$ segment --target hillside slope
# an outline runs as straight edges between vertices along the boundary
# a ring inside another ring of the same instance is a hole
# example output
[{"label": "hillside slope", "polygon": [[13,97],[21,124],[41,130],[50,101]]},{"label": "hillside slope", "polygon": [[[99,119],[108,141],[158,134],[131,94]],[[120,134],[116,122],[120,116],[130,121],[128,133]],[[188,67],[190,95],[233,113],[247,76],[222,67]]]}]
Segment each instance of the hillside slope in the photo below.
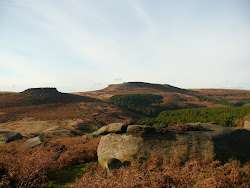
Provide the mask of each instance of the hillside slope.
[{"label": "hillside slope", "polygon": [[[247,103],[250,98],[250,90],[204,89],[183,89],[165,84],[156,84],[141,82],[127,82],[129,83],[115,84],[111,85],[101,90],[86,92],[70,93],[62,93],[57,91],[56,88],[32,88],[19,93],[5,92],[0,92],[0,129],[5,130],[11,130],[18,131],[28,137],[42,133],[48,136],[55,136],[59,137],[81,135],[85,133],[91,132],[106,124],[114,122],[124,122],[143,117],[142,115],[110,103],[109,98],[115,95],[132,94],[153,94],[162,96],[160,103],[151,105],[165,109],[193,108],[202,107],[225,107],[229,103],[235,103],[244,100],[244,105],[250,105]],[[203,96],[207,100],[202,100],[196,96]],[[225,99],[227,103],[223,103]],[[216,100],[220,102],[215,103]]]},{"label": "hillside slope", "polygon": [[28,137],[39,134],[44,134],[47,136],[55,136],[59,137],[80,135],[85,133],[94,131],[103,125],[113,122],[125,122],[138,117],[138,115],[115,105],[90,97],[58,92],[55,88],[40,89],[36,88],[37,89],[26,90],[23,92],[0,96],[0,130],[12,130],[17,131]]}]

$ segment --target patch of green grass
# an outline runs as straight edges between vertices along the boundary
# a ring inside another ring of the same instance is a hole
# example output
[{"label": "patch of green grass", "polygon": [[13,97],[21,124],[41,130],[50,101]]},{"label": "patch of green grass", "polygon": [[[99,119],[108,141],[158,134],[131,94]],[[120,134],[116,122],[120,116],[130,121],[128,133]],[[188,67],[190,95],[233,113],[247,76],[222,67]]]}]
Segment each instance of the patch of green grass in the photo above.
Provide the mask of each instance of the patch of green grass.
[{"label": "patch of green grass", "polygon": [[55,188],[70,187],[74,187],[75,185],[75,179],[79,177],[84,174],[87,170],[88,169],[87,167],[95,164],[95,162],[91,162],[91,163],[82,164],[69,167],[70,168],[62,169],[55,169],[51,175],[50,177],[50,181],[42,184],[41,187],[46,188]]}]

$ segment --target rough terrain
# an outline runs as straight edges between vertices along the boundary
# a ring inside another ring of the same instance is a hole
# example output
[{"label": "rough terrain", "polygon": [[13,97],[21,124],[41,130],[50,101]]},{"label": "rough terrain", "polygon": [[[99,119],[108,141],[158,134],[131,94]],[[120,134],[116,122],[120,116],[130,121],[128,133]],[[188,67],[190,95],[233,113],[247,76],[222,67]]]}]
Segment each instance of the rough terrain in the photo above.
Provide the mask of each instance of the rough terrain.
[{"label": "rough terrain", "polygon": [[[11,92],[0,92],[0,130],[16,131],[21,133],[24,137],[32,137],[41,134],[50,137],[69,137],[89,133],[94,131],[107,124],[114,122],[125,122],[141,118],[142,116],[128,110],[112,104],[108,100],[110,96],[121,94],[128,94],[149,93],[163,96],[162,102],[156,105],[163,106],[175,106],[179,108],[214,107],[223,107],[224,105],[200,100],[194,96],[197,95],[215,98],[233,100],[250,99],[250,90],[244,90],[209,89],[183,89],[166,84],[154,84],[142,82],[128,82],[120,84],[113,84],[104,89],[90,92],[64,93],[57,91],[56,88],[31,88],[19,93]],[[238,123],[244,125],[244,121],[249,121],[249,115],[241,120]]]},{"label": "rough terrain", "polygon": [[99,131],[99,134],[107,134],[101,138],[97,152],[98,160],[101,165],[107,169],[113,168],[111,165],[120,167],[124,164],[131,163],[140,156],[146,160],[154,151],[159,151],[167,156],[179,156],[183,162],[187,161],[195,156],[207,160],[212,160],[216,159],[225,162],[230,158],[234,158],[243,162],[250,161],[250,149],[249,145],[250,141],[250,130],[230,128],[212,124],[203,124],[199,124],[199,125],[201,130],[191,131],[177,131],[169,130],[163,133],[158,133],[154,131],[152,127],[140,125],[128,125],[127,130],[123,129],[122,128],[121,124],[117,124],[118,131],[114,131],[107,129],[104,131]]}]

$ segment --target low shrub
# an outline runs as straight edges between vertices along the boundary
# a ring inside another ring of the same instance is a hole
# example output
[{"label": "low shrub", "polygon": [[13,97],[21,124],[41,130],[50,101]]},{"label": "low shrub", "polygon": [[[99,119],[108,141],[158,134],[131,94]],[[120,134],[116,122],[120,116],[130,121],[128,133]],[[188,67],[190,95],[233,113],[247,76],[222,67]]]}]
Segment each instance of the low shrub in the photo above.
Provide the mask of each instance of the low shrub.
[{"label": "low shrub", "polygon": [[106,171],[98,165],[94,167],[91,171],[83,175],[84,176],[76,181],[78,188],[87,187],[198,187],[216,187],[220,188],[233,187],[249,187],[250,185],[249,178],[250,180],[250,163],[242,164],[238,161],[234,160],[229,160],[226,164],[222,164],[218,161],[204,161],[197,159],[193,159],[183,164],[182,164],[178,158],[165,158],[159,154],[153,154],[153,156],[141,165],[137,161],[128,167],[123,167],[118,170],[114,170],[111,174],[107,175]]},{"label": "low shrub", "polygon": [[205,130],[202,126],[201,128],[201,124],[193,124],[183,123],[179,123],[175,125],[168,128],[169,130],[180,131],[198,131]]},{"label": "low shrub", "polygon": [[88,141],[85,140],[81,137],[74,137],[76,138],[52,139],[45,139],[45,142],[43,144],[32,149],[27,148],[22,146],[24,141],[18,141],[12,142],[8,144],[0,146],[0,169],[4,169],[5,175],[9,176],[10,181],[9,184],[13,186],[22,187],[34,187],[37,183],[41,183],[47,181],[53,169],[58,168],[65,168],[77,164],[81,164],[90,161],[96,161],[96,153],[98,144],[100,139],[98,138]]}]

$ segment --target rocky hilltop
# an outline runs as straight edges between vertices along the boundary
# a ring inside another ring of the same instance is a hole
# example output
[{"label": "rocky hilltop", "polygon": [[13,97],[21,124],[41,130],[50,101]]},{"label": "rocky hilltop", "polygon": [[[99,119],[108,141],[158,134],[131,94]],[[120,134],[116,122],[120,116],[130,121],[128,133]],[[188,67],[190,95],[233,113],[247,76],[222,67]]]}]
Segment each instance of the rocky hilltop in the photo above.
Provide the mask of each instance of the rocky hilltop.
[{"label": "rocky hilltop", "polygon": [[50,94],[58,94],[61,92],[57,92],[59,91],[55,88],[51,87],[52,88],[48,87],[44,87],[46,88],[30,88],[23,91],[23,93],[29,94],[31,95],[35,95]]}]

